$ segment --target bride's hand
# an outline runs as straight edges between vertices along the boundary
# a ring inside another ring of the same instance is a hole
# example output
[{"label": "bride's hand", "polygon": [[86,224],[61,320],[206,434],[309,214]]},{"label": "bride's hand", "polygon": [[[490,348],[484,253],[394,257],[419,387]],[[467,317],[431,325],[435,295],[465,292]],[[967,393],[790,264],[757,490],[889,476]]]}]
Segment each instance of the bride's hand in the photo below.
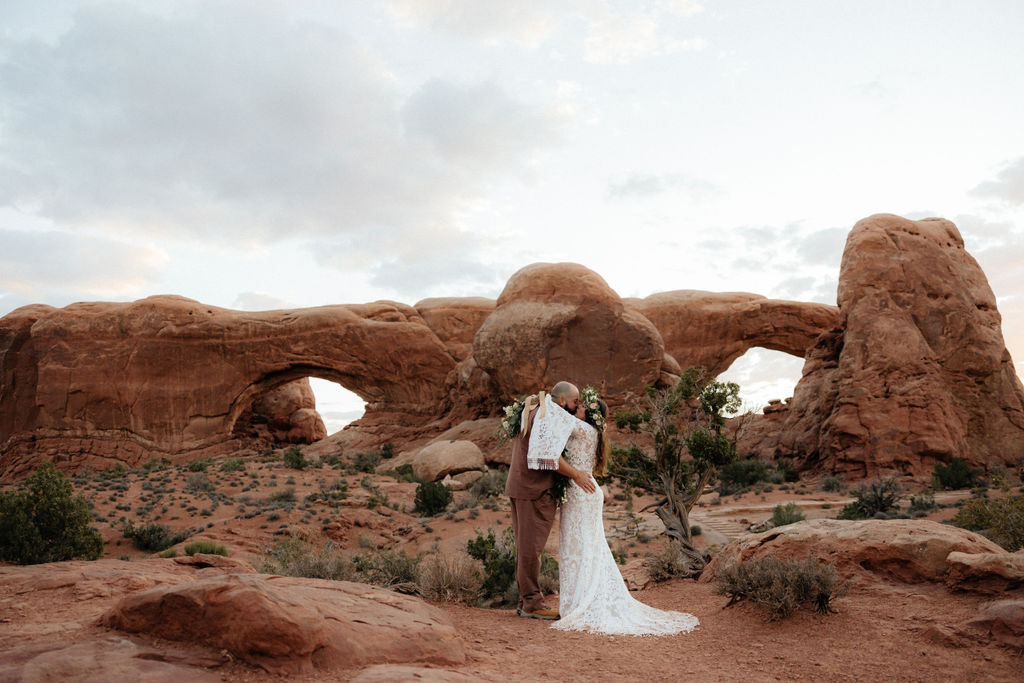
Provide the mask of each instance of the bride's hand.
[{"label": "bride's hand", "polygon": [[588,473],[578,470],[577,469],[576,474],[573,478],[576,484],[588,494],[596,491],[596,483],[592,476]]}]

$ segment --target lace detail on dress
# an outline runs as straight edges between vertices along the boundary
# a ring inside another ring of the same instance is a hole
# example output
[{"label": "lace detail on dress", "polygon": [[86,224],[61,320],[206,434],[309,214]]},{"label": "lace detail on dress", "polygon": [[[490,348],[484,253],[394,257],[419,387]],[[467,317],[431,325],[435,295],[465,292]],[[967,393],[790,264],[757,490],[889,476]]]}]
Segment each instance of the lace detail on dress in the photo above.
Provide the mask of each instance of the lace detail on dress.
[{"label": "lace detail on dress", "polygon": [[[566,500],[561,507],[559,569],[561,619],[553,624],[551,628],[614,635],[670,635],[689,632],[698,626],[698,619],[690,614],[656,609],[634,599],[625,584],[606,540],[602,514],[604,495],[600,487],[592,494],[587,494],[573,482],[569,486]],[[588,424],[577,420],[567,446],[566,460],[575,467],[592,473],[597,451],[597,430]]]}]

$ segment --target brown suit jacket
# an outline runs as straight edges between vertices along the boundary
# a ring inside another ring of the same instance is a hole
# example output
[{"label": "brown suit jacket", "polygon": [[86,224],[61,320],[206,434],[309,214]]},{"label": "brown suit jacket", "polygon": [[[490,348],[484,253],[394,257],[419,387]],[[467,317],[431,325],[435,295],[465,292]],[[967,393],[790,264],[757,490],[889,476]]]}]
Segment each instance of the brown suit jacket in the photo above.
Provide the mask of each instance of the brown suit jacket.
[{"label": "brown suit jacket", "polygon": [[513,439],[511,460],[506,483],[505,493],[509,498],[533,500],[539,499],[543,494],[554,486],[554,470],[532,470],[527,467],[527,457],[529,445],[529,431],[537,414],[536,407],[531,413],[528,419],[526,433],[522,432]]}]

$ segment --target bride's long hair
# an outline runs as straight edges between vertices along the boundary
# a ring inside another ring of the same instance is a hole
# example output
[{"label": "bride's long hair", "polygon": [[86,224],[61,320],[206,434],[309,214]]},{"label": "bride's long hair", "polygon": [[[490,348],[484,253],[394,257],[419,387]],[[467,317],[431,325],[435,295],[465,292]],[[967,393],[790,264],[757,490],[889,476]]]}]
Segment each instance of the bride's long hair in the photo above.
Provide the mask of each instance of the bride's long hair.
[{"label": "bride's long hair", "polygon": [[[593,474],[604,477],[607,473],[608,464],[610,457],[610,443],[606,437],[605,432],[596,425],[588,412],[586,416],[586,422],[598,429],[598,443]],[[607,424],[608,406],[602,399],[598,398],[597,401],[599,410]]]}]

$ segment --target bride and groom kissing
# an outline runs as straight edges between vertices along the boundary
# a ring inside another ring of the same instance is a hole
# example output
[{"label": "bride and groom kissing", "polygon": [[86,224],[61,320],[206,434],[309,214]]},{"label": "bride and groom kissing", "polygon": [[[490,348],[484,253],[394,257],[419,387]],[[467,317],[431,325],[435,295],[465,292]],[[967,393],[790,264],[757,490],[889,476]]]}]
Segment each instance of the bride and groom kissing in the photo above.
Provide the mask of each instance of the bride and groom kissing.
[{"label": "bride and groom kissing", "polygon": [[[606,540],[602,514],[604,495],[592,474],[603,474],[609,451],[604,430],[608,407],[589,386],[582,393],[574,384],[564,381],[556,383],[549,393],[541,392],[524,400],[520,413],[505,411],[518,421],[508,433],[514,434],[512,452],[505,493],[510,499],[516,550],[515,577],[520,596],[517,613],[522,617],[556,621],[552,628],[615,635],[670,635],[692,631],[698,624],[697,618],[689,614],[655,609],[631,597]],[[545,607],[539,584],[541,554],[552,528],[558,503],[555,497],[555,472],[569,478],[559,520],[559,611]]]}]

